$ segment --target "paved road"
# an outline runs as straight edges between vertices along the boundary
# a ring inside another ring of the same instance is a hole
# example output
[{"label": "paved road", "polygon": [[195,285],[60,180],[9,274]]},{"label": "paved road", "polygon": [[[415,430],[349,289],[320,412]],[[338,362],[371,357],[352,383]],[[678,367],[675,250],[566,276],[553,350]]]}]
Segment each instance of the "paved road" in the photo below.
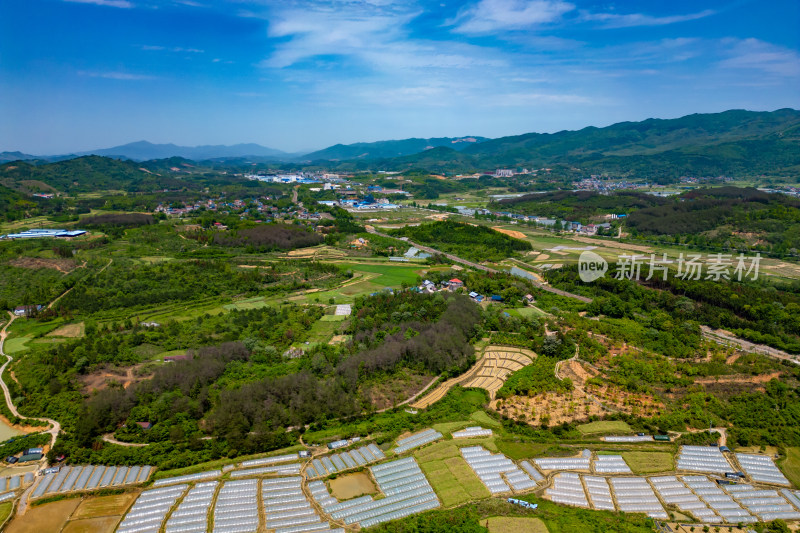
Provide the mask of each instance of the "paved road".
[{"label": "paved road", "polygon": [[[430,254],[437,254],[442,255],[454,262],[458,263],[480,270],[490,273],[499,273],[500,271],[484,265],[466,260],[452,254],[442,252],[433,248],[419,244],[409,240],[405,240],[408,244]],[[593,299],[571,293],[531,280],[531,283],[537,288],[561,296],[576,299],[587,303],[591,303]],[[370,233],[389,238],[397,238],[378,231],[372,226],[367,226],[366,230]]]}]

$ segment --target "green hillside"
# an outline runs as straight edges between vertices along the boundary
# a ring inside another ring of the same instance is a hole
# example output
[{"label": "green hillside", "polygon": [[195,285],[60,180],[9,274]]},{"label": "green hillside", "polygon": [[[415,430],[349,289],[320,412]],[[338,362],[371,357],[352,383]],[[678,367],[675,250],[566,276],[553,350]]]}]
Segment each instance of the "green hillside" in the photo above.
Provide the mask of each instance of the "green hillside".
[{"label": "green hillside", "polygon": [[698,114],[670,120],[650,119],[640,122],[625,122],[602,128],[591,127],[576,131],[564,131],[552,134],[532,133],[495,139],[469,146],[462,151],[442,147],[400,157],[372,160],[344,161],[337,166],[344,170],[361,170],[376,168],[401,171],[416,168],[436,172],[469,172],[490,170],[501,167],[524,167],[528,168],[561,167],[578,175],[605,172],[669,183],[684,175],[701,176],[735,175],[740,176],[770,175],[782,176],[800,169],[800,111],[783,109],[772,112],[754,112],[737,110],[714,114]]},{"label": "green hillside", "polygon": [[400,157],[413,154],[440,147],[447,147],[456,150],[463,150],[485,141],[484,137],[461,137],[455,138],[445,137],[443,138],[414,138],[399,140],[392,140],[367,143],[363,142],[346,145],[338,144],[303,156],[302,160],[306,161],[329,160],[335,161],[353,159],[367,159]]}]

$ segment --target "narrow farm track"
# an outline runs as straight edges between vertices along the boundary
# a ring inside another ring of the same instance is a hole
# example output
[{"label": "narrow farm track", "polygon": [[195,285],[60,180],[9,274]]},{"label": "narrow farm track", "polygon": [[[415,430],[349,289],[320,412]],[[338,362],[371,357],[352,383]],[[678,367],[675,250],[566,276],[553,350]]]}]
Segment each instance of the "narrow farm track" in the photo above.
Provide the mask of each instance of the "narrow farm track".
[{"label": "narrow farm track", "polygon": [[[480,270],[490,273],[499,273],[500,271],[483,265],[466,260],[452,254],[442,252],[433,248],[419,244],[409,240],[405,240],[409,245],[413,246],[426,253],[443,255],[452,261],[458,263]],[[561,296],[575,299],[587,303],[591,303],[593,299],[564,291],[538,282],[530,281],[536,288]],[[372,226],[366,228],[368,232],[382,237],[393,238],[387,234],[378,231]]]},{"label": "narrow farm track", "polygon": [[0,332],[0,355],[5,356],[7,361],[0,368],[0,387],[2,388],[7,406],[13,415],[23,420],[35,420],[49,423],[52,427],[47,431],[51,436],[50,448],[54,446],[61,428],[60,424],[55,420],[44,418],[27,417],[20,414],[17,409],[13,404],[10,392],[2,376],[4,372],[13,359],[11,356],[5,353],[4,348],[5,342],[8,336],[8,328],[14,321],[17,317],[13,313],[9,312],[10,319]]}]

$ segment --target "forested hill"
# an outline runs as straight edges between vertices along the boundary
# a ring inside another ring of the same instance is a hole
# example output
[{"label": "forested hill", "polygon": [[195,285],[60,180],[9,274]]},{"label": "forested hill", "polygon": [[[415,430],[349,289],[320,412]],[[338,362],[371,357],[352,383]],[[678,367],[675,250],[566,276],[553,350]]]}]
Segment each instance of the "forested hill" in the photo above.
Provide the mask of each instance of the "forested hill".
[{"label": "forested hill", "polygon": [[448,147],[458,151],[463,150],[487,140],[483,137],[462,137],[454,138],[447,137],[443,138],[414,138],[399,140],[392,140],[367,143],[356,143],[347,145],[339,144],[302,156],[301,160],[308,161],[328,160],[335,161],[353,159],[365,160],[370,159],[399,157],[418,153],[438,147]]},{"label": "forested hill", "polygon": [[187,187],[187,182],[149,171],[140,164],[130,161],[123,161],[97,156],[86,156],[68,160],[41,165],[33,165],[25,162],[17,161],[0,165],[0,184],[9,188],[29,193],[33,188],[50,189],[65,193],[88,192],[106,190],[124,190],[132,192],[149,191],[167,188],[180,189]]},{"label": "forested hill", "polygon": [[489,170],[501,167],[541,168],[560,165],[575,169],[584,174],[607,172],[652,179],[659,182],[671,182],[684,175],[703,176],[736,175],[778,175],[796,171],[800,166],[800,110],[782,109],[772,112],[756,112],[737,110],[714,114],[697,114],[675,119],[650,119],[640,122],[625,122],[602,128],[590,127],[575,131],[564,131],[552,134],[532,133],[495,139],[471,145],[459,151],[443,147],[401,157],[372,161],[354,160],[342,162],[342,168],[384,168],[388,170],[401,170],[416,168],[439,172],[459,172]]}]

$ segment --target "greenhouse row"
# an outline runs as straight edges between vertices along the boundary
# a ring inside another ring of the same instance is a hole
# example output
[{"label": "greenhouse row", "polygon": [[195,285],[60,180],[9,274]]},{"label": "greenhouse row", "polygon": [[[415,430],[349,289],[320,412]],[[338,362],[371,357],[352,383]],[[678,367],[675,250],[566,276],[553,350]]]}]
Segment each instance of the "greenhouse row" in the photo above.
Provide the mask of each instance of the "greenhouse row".
[{"label": "greenhouse row", "polygon": [[744,472],[754,481],[780,485],[792,486],[787,479],[776,466],[771,457],[763,455],[736,453],[736,457]]},{"label": "greenhouse row", "polygon": [[286,462],[297,461],[299,458],[299,454],[294,453],[290,454],[261,458],[245,461],[241,463],[241,468],[249,468],[258,466],[262,466]]},{"label": "greenhouse row", "polygon": [[439,507],[438,498],[414,459],[410,457],[375,466],[371,470],[379,488],[387,497],[376,500],[366,496],[343,502],[338,502],[329,495],[321,482],[314,482],[308,486],[314,497],[334,519],[349,524],[360,524],[363,528]]},{"label": "greenhouse row", "polygon": [[151,473],[151,466],[113,467],[86,465],[88,466],[63,467],[56,473],[47,474],[39,483],[32,494],[32,498],[37,498],[47,494],[63,493],[71,491],[90,490],[98,488],[145,482]]},{"label": "greenhouse row", "polygon": [[550,470],[590,470],[590,457],[579,457],[577,458],[538,458],[532,460],[541,470],[549,471]]},{"label": "greenhouse row", "polygon": [[34,479],[34,475],[31,471],[22,475],[18,475],[9,477],[0,477],[0,492],[9,491],[13,491],[19,489],[23,483],[26,484],[32,483]]},{"label": "greenhouse row", "polygon": [[653,486],[658,494],[665,503],[674,505],[683,512],[692,514],[699,520],[703,522],[718,522],[717,517],[713,510],[696,495],[691,492],[688,487],[674,476],[650,477],[650,482]]},{"label": "greenhouse row", "polygon": [[592,507],[596,509],[615,511],[615,506],[611,494],[610,488],[606,478],[595,476],[584,476],[583,479]]},{"label": "greenhouse row", "polygon": [[553,484],[551,488],[546,489],[545,494],[548,497],[554,502],[572,506],[585,507],[589,507],[589,503],[587,500],[583,485],[578,475],[571,473],[559,473],[553,479]]},{"label": "greenhouse row", "polygon": [[594,463],[594,472],[602,474],[628,474],[632,473],[629,467],[625,462],[621,455],[598,455]]},{"label": "greenhouse row", "polygon": [[330,474],[340,471],[358,467],[373,462],[386,458],[384,453],[373,443],[366,446],[313,460],[306,470],[306,475],[310,478],[324,477]]},{"label": "greenhouse row", "polygon": [[158,533],[167,514],[174,504],[184,493],[188,487],[184,484],[145,491],[139,497],[131,508],[118,528],[116,533]]},{"label": "greenhouse row", "polygon": [[479,426],[475,426],[473,427],[468,427],[463,430],[457,431],[452,433],[452,437],[455,439],[464,438],[491,437],[493,433],[491,429],[486,429]]},{"label": "greenhouse row", "polygon": [[[482,482],[492,494],[496,494],[513,490],[519,492],[531,489],[536,487],[536,483],[521,469],[517,465],[502,454],[493,454],[480,446],[460,448],[461,453],[465,460]],[[501,476],[505,474],[505,479]]]},{"label": "greenhouse row", "polygon": [[528,461],[521,461],[520,465],[528,474],[532,479],[538,483],[545,479],[543,475]]},{"label": "greenhouse row", "polygon": [[603,437],[604,442],[619,443],[628,443],[649,442],[654,440],[651,435],[637,435],[633,436],[609,436]]},{"label": "greenhouse row", "polygon": [[226,481],[219,491],[214,510],[214,533],[247,533],[256,531],[259,526],[258,485],[258,479]]},{"label": "greenhouse row", "polygon": [[682,446],[680,454],[677,461],[677,470],[683,470],[714,473],[723,475],[728,472],[733,472],[732,468],[720,450],[714,446]]},{"label": "greenhouse row", "polygon": [[320,517],[307,499],[301,488],[302,481],[300,477],[271,479],[272,483],[262,485],[262,494],[263,504],[266,516],[266,529],[284,529],[305,526],[309,531],[320,527],[322,531],[330,529],[328,522]]},{"label": "greenhouse row", "polygon": [[402,439],[397,440],[397,446],[394,451],[398,455],[410,450],[424,445],[439,439],[443,436],[440,432],[432,429],[427,429],[421,432]]},{"label": "greenhouse row", "polygon": [[298,463],[292,463],[292,464],[268,466],[259,467],[240,470],[231,471],[231,478],[238,478],[269,474],[288,475],[298,475],[302,466]]},{"label": "greenhouse row", "polygon": [[191,482],[216,478],[222,475],[222,470],[213,470],[190,475],[181,476],[161,479],[154,482],[153,486],[156,487],[164,486],[174,484]]},{"label": "greenhouse row", "polygon": [[197,483],[187,494],[174,512],[170,516],[166,524],[165,533],[206,533],[207,519],[218,484],[217,481]]},{"label": "greenhouse row", "polygon": [[650,486],[644,478],[635,477],[629,478],[621,477],[619,478],[611,478],[610,481],[613,487],[618,509],[625,512],[642,512],[654,518],[660,518],[665,519],[669,517]]}]

